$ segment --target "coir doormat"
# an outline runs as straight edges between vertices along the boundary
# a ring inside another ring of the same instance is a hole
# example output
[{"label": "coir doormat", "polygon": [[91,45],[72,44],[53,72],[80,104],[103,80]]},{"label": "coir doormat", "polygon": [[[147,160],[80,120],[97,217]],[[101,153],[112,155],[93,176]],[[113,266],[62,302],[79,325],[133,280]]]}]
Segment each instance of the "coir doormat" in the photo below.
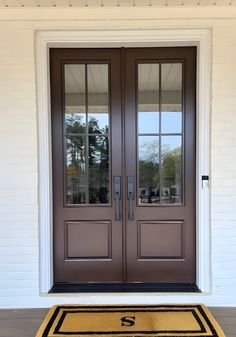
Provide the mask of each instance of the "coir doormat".
[{"label": "coir doormat", "polygon": [[37,334],[36,337],[96,337],[94,336],[102,337],[225,337],[220,327],[207,308],[203,305],[157,305],[149,306],[145,305],[135,306],[89,306],[67,305],[57,305],[50,309]]}]

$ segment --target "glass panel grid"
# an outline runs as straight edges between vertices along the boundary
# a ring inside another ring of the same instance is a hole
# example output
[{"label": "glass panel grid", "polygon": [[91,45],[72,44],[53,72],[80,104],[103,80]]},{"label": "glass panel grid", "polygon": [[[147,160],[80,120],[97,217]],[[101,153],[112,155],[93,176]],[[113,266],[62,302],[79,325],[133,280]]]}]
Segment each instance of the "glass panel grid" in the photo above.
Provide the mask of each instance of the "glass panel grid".
[{"label": "glass panel grid", "polygon": [[166,204],[180,204],[182,201],[182,135],[176,136],[170,136],[166,135],[161,137],[161,174],[162,178],[161,199],[161,203]]},{"label": "glass panel grid", "polygon": [[159,168],[160,164],[159,147],[159,137],[160,127],[159,123],[160,117],[160,92],[159,94],[160,82],[159,77],[160,67],[158,63],[153,64],[143,63],[138,65],[138,108],[137,106],[138,114],[138,159],[138,200],[139,204],[148,204],[159,203],[160,198],[159,195]]},{"label": "glass panel grid", "polygon": [[139,197],[139,203],[146,203],[150,204],[159,202],[159,168],[160,164],[159,159],[159,136],[152,136],[146,135],[148,136],[139,136],[138,141],[139,139],[139,189],[138,193]]},{"label": "glass panel grid", "polygon": [[163,63],[161,66],[161,85],[160,96],[161,105],[160,120],[160,131],[161,135],[160,140],[160,159],[161,167],[160,172],[161,190],[160,188],[161,196],[160,204],[181,204],[183,199],[182,194],[182,144],[183,130],[182,95],[182,63]]},{"label": "glass panel grid", "polygon": [[[144,88],[146,84],[139,80],[144,78],[142,67],[145,65],[145,70],[148,70],[147,64],[138,64],[138,104],[137,108],[138,114],[138,182],[138,203],[142,205],[147,204],[165,205],[176,204],[181,204],[183,199],[182,192],[182,161],[183,129],[182,96],[182,63],[155,63],[156,68],[158,65],[158,84],[156,80],[156,91],[158,88],[158,105],[159,109],[158,116],[158,123],[154,115],[150,115],[140,112],[140,95],[143,101],[150,104],[151,95],[140,94],[140,89]],[[155,156],[158,160],[153,160]]]},{"label": "glass panel grid", "polygon": [[[109,151],[110,148],[109,143],[110,139],[109,134],[109,115],[108,68],[108,64],[66,64],[64,68],[65,74],[65,115],[64,119],[65,127],[65,131],[66,151],[67,155],[65,173],[66,194],[65,198],[66,204],[72,205],[79,204],[105,204],[110,203],[110,165],[109,160],[110,156]],[[72,161],[74,152],[78,154],[83,151],[83,160]],[[83,88],[83,96],[78,92],[78,88]],[[80,74],[80,77],[75,78],[76,74]],[[83,171],[80,169],[83,161]],[[73,91],[73,100],[71,95]],[[83,103],[83,106],[78,105]]]},{"label": "glass panel grid", "polygon": [[139,64],[138,67],[138,132],[146,134],[155,133],[159,133],[159,64]]},{"label": "glass panel grid", "polygon": [[160,121],[161,125],[160,132],[163,134],[177,134],[182,133],[182,63],[166,63],[161,65],[161,98],[160,96],[161,104],[161,119]]}]

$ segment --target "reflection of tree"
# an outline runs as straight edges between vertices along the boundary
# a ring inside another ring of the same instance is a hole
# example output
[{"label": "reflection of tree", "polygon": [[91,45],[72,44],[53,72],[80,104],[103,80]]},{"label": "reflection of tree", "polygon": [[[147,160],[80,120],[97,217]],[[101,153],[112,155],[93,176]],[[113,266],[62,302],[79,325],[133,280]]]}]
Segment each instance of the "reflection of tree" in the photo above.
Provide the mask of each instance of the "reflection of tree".
[{"label": "reflection of tree", "polygon": [[141,191],[141,195],[144,194],[143,197],[147,198],[147,203],[152,203],[153,197],[159,197],[159,141],[153,141],[151,142],[144,142],[140,147],[139,173],[139,185],[142,189],[144,186],[144,191]]},{"label": "reflection of tree", "polygon": [[181,181],[181,147],[170,150],[169,146],[162,146],[162,150],[161,157],[162,160],[161,165],[161,180],[162,186],[160,186],[160,176],[159,153],[159,144],[157,140],[152,142],[144,142],[140,147],[139,174],[140,197],[145,200],[149,203],[155,202],[159,199],[160,191],[165,194],[163,196],[170,198],[175,196],[180,195]]},{"label": "reflection of tree", "polygon": [[[98,128],[97,121],[94,117],[89,120],[89,133],[92,134],[96,133],[96,136],[89,136],[89,203],[96,203],[98,202],[103,203],[108,203],[108,195],[109,159],[109,140],[107,136],[102,135],[102,132]],[[99,134],[102,136],[98,136]]]},{"label": "reflection of tree", "polygon": [[85,168],[85,155],[84,151],[85,151],[84,137],[78,136],[76,135],[80,134],[84,134],[85,132],[85,126],[82,121],[83,119],[84,118],[80,115],[75,113],[73,114],[66,114],[66,132],[68,136],[67,137],[67,165],[71,170],[72,171],[78,169],[83,172]]},{"label": "reflection of tree", "polygon": [[[99,129],[98,121],[93,117],[88,120],[88,133],[86,133],[86,126],[84,118],[80,115],[75,113],[66,115],[67,150],[67,170],[68,174],[67,185],[67,193],[70,189],[70,194],[72,194],[72,200],[69,200],[70,203],[82,203],[86,202],[95,203],[108,203],[109,165],[109,141],[108,137],[104,135],[104,130]],[[89,188],[89,196],[85,197],[85,193],[88,193],[86,186]],[[89,169],[86,165],[86,158],[88,158]],[[109,130],[106,128],[105,133]]]},{"label": "reflection of tree", "polygon": [[180,147],[170,151],[166,151],[162,154],[163,158],[162,161],[163,181],[163,185],[167,187],[176,186],[180,186],[181,184],[181,149]]}]

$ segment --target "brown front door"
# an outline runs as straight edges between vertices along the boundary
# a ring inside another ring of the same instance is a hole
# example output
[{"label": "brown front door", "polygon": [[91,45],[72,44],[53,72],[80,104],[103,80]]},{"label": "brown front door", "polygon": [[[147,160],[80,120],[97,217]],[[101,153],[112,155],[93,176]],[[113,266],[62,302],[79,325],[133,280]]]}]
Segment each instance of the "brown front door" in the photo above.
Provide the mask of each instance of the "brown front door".
[{"label": "brown front door", "polygon": [[194,47],[180,48],[50,49],[51,69],[52,137],[53,169],[54,241],[54,284],[87,284],[91,290],[91,285],[106,284],[129,285],[146,284],[195,284],[195,102],[195,57],[196,51]]}]

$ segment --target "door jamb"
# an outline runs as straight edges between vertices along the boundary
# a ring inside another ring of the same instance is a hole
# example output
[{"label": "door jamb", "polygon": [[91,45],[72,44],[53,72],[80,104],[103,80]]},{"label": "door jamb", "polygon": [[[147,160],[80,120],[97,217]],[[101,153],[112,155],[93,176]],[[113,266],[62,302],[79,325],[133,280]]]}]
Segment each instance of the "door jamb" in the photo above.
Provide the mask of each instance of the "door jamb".
[{"label": "door jamb", "polygon": [[197,277],[196,284],[202,292],[207,293],[211,292],[211,248],[210,215],[210,188],[203,187],[202,176],[209,176],[210,170],[210,121],[211,99],[211,29],[180,29],[176,28],[170,29],[141,28],[133,29],[93,29],[69,31],[49,31],[35,31],[36,63],[36,77],[38,132],[39,176],[38,180],[39,192],[39,255],[40,261],[39,265],[40,289],[41,294],[47,293],[53,285],[53,232],[52,228],[53,220],[52,185],[52,168],[50,102],[49,59],[49,48],[53,47],[88,48],[136,47],[197,46],[197,69],[196,136],[196,208],[196,266]]}]

